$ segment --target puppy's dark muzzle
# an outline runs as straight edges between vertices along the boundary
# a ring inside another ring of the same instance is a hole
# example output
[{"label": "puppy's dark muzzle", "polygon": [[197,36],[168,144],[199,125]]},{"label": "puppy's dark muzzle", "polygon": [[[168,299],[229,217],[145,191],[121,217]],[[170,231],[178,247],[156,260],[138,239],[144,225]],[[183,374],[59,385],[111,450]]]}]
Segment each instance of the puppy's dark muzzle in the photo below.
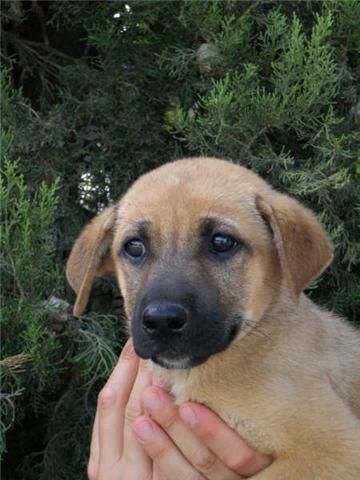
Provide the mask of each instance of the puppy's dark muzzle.
[{"label": "puppy's dark muzzle", "polygon": [[209,288],[198,288],[186,280],[172,279],[169,273],[165,280],[157,277],[146,290],[136,306],[131,323],[131,331],[134,341],[134,347],[137,354],[142,358],[151,360],[164,368],[191,368],[205,362],[209,356],[225,349],[231,340],[229,330],[230,326],[226,322],[226,315],[217,295],[208,295]]},{"label": "puppy's dark muzzle", "polygon": [[189,312],[182,305],[168,301],[157,301],[149,304],[144,310],[142,316],[142,327],[147,336],[154,340],[161,340],[173,338],[176,336],[179,337],[186,333],[189,322]]}]

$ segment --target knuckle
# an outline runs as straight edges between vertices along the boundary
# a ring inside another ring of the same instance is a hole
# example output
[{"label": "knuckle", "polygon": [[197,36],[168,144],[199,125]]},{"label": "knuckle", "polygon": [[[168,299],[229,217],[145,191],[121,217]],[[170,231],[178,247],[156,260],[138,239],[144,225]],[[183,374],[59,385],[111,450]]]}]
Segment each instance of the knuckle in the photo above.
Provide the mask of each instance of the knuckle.
[{"label": "knuckle", "polygon": [[125,410],[125,417],[124,415],[125,421],[126,423],[131,424],[140,416],[143,414],[141,408],[134,405],[129,404]]},{"label": "knuckle", "polygon": [[205,447],[200,447],[194,454],[193,465],[199,470],[205,473],[211,473],[214,469],[217,462],[217,459],[215,455]]},{"label": "knuckle", "polygon": [[256,455],[254,451],[249,450],[234,458],[233,456],[224,462],[229,468],[236,472],[240,473],[246,470],[252,469],[256,462]]},{"label": "knuckle", "polygon": [[113,391],[106,386],[101,389],[98,395],[97,402],[98,406],[102,409],[105,409],[113,404],[114,396]]},{"label": "knuckle", "polygon": [[167,430],[171,429],[172,426],[179,420],[178,416],[176,412],[169,412],[168,414],[163,416],[163,418],[159,418],[159,422],[164,429]]},{"label": "knuckle", "polygon": [[215,439],[219,436],[220,430],[217,426],[214,426],[214,424],[210,422],[199,422],[199,425],[196,425],[196,427],[197,435],[201,438],[205,439],[209,439],[211,438]]},{"label": "knuckle", "polygon": [[106,398],[106,391],[103,389],[98,393],[97,402],[100,406]]}]

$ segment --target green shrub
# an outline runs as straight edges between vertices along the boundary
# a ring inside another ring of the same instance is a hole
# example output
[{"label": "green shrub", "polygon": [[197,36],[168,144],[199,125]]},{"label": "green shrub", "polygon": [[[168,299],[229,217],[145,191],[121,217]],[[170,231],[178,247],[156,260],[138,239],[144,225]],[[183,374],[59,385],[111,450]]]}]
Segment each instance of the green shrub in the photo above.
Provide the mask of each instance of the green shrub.
[{"label": "green shrub", "polygon": [[[0,191],[1,217],[0,231],[1,245],[1,303],[2,307],[1,324],[1,358],[0,363],[1,391],[0,456],[5,458],[5,473],[12,473],[17,466],[19,478],[39,479],[54,478],[61,473],[62,478],[83,478],[88,451],[83,447],[88,441],[96,391],[110,373],[119,351],[122,336],[117,317],[93,314],[75,320],[70,313],[70,304],[60,298],[64,296],[64,278],[63,267],[57,256],[57,225],[59,180],[47,185],[44,181],[30,191],[21,172],[21,161],[12,159],[14,151],[13,127],[18,100],[24,101],[20,94],[9,89],[8,79],[4,77],[2,92],[4,120],[1,134],[2,160]],[[89,408],[83,408],[88,401]],[[9,110],[12,116],[6,116]]]}]

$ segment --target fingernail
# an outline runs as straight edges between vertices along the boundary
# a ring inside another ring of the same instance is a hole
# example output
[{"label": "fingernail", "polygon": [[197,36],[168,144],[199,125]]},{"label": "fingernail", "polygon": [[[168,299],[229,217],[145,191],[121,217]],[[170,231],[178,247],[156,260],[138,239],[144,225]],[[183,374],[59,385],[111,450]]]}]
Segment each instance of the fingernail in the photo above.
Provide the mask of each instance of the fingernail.
[{"label": "fingernail", "polygon": [[124,346],[121,353],[121,358],[124,360],[132,360],[136,355],[133,345],[132,341],[133,340],[129,339]]},{"label": "fingernail", "polygon": [[146,391],[143,398],[144,404],[144,405],[151,413],[151,411],[155,411],[159,409],[161,405],[161,400],[158,394],[152,391]]},{"label": "fingernail", "polygon": [[145,420],[142,421],[134,424],[134,430],[136,435],[141,442],[147,442],[151,440],[151,439],[154,435],[154,430],[150,422]]},{"label": "fingernail", "polygon": [[179,410],[180,411],[180,415],[184,422],[191,428],[192,428],[196,425],[197,421],[197,417],[195,412],[194,411],[190,406],[186,405],[187,406],[181,406]]}]

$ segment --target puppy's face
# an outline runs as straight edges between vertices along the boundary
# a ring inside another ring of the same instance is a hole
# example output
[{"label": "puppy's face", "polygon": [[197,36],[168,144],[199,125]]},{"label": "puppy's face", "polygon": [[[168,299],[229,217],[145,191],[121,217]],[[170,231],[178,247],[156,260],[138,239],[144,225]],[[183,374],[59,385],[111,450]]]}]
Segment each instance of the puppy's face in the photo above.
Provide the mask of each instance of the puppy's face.
[{"label": "puppy's face", "polygon": [[[247,177],[241,182],[238,169],[226,168],[222,171],[207,168],[206,175],[198,168],[182,169],[168,166],[147,175],[137,182],[122,200],[117,213],[117,227],[113,245],[113,255],[136,350],[142,358],[150,358],[159,365],[168,368],[189,368],[206,361],[209,356],[224,349],[263,315],[271,300],[276,297],[280,282],[280,275],[275,248],[272,243],[270,233],[255,204],[255,190]],[[223,167],[234,167],[228,163]]]},{"label": "puppy's face", "polygon": [[238,342],[284,295],[296,302],[304,287],[320,274],[332,260],[332,247],[327,236],[313,215],[295,201],[274,191],[259,176],[244,168],[218,159],[189,159],[167,164],[141,177],[130,189],[120,202],[104,211],[84,230],[75,244],[67,264],[67,279],[78,295],[73,313],[80,315],[85,309],[93,280],[108,270],[115,271],[123,297],[136,352],[143,358],[149,358],[165,368],[190,368],[206,361],[208,357],[227,348],[231,342]]}]

